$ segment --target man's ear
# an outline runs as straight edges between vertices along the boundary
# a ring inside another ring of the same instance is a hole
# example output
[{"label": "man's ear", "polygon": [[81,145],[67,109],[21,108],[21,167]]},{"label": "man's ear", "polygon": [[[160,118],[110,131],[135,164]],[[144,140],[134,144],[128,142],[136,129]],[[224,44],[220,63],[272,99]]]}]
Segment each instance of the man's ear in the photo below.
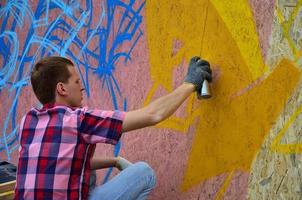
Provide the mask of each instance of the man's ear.
[{"label": "man's ear", "polygon": [[56,92],[61,96],[65,96],[67,94],[64,83],[60,82],[58,82],[56,86]]}]

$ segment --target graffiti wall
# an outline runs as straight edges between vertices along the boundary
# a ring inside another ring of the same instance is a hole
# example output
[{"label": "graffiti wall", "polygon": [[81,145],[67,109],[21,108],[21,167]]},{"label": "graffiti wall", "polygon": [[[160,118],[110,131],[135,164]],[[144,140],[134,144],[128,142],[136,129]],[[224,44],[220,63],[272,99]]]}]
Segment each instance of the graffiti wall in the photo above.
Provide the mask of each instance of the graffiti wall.
[{"label": "graffiti wall", "polygon": [[[117,109],[127,111],[145,106],[155,99],[170,92],[183,82],[189,60],[193,55],[198,55],[210,61],[214,74],[214,80],[211,86],[213,97],[207,100],[197,100],[195,93],[184,103],[174,115],[159,125],[125,134],[118,145],[114,146],[99,144],[95,156],[112,156],[120,155],[133,162],[143,160],[149,163],[154,169],[158,178],[157,186],[149,198],[155,200],[230,199],[300,199],[302,195],[301,166],[301,125],[302,99],[301,91],[302,43],[302,0],[252,0],[248,1],[190,0],[159,1],[125,0],[82,1],[76,0],[47,0],[31,1],[8,0],[0,2],[0,158],[16,163],[18,154],[18,124],[23,114],[33,106],[41,106],[31,91],[29,76],[34,63],[43,57],[51,55],[61,55],[73,60],[79,73],[86,92],[85,104],[103,109]],[[99,172],[97,180],[100,184],[114,175],[117,171],[110,169]]]}]

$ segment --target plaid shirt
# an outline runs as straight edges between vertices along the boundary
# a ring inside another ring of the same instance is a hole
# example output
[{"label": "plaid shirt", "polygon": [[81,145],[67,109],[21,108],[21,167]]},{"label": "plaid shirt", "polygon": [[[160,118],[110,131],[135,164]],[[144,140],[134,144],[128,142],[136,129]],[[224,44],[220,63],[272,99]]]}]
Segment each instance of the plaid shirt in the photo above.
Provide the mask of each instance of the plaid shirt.
[{"label": "plaid shirt", "polygon": [[96,143],[105,143],[116,144],[121,136],[122,124],[125,113],[117,111],[88,110],[87,107],[74,109],[65,106],[53,105],[46,105],[40,110],[33,108],[24,116],[21,122],[19,137],[20,141],[19,158],[17,174],[17,181],[15,191],[15,199],[27,199],[31,200],[36,199],[88,199],[90,171],[90,161],[94,153]]}]

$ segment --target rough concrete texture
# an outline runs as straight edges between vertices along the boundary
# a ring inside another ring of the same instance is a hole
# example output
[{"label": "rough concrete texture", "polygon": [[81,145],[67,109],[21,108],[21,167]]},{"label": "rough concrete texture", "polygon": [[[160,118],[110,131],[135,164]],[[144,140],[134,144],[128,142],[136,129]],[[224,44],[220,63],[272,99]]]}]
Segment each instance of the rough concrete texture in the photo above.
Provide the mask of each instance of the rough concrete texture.
[{"label": "rough concrete texture", "polygon": [[[211,0],[139,1],[108,1],[73,1],[69,3],[62,1],[21,2],[5,1],[0,3],[0,103],[0,159],[17,162],[18,150],[17,134],[18,124],[23,114],[33,106],[39,106],[38,102],[31,91],[29,77],[32,64],[43,56],[55,54],[70,57],[77,66],[86,90],[85,104],[103,109],[118,109],[128,111],[147,105],[153,100],[170,92],[182,83],[190,57],[198,54],[210,61],[215,76],[211,87],[213,95],[212,99],[199,101],[194,94],[184,103],[174,115],[159,125],[124,134],[118,146],[100,144],[97,148],[95,156],[111,156],[118,154],[133,162],[144,160],[153,167],[157,175],[157,184],[149,199],[155,200],[234,199],[300,199],[302,195],[301,170],[301,142],[300,138],[301,122],[301,74],[300,69],[302,64],[301,1],[270,0],[230,1]],[[114,176],[118,171],[109,172],[104,170],[98,173],[98,182],[102,183],[105,176]]]}]

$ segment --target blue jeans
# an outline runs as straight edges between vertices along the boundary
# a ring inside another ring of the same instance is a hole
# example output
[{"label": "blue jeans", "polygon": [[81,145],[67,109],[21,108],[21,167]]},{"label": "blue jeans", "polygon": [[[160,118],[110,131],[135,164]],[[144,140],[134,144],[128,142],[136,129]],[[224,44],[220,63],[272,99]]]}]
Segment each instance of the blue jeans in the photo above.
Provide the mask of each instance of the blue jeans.
[{"label": "blue jeans", "polygon": [[95,187],[90,194],[89,200],[143,200],[147,199],[148,195],[154,187],[156,182],[156,178],[153,170],[147,163],[143,162],[138,162],[131,165],[122,171],[117,175],[109,181],[102,185]]}]

